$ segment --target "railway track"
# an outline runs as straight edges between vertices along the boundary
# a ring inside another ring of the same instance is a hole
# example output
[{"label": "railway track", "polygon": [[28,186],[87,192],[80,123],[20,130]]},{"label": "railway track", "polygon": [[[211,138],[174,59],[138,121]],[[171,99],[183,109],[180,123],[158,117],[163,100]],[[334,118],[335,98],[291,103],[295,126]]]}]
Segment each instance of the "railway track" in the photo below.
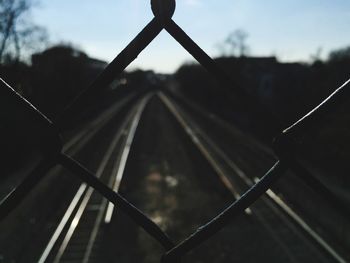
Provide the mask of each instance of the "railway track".
[{"label": "railway track", "polygon": [[[38,262],[42,263],[47,262],[70,262],[74,261],[83,262],[90,262],[94,257],[94,250],[98,247],[100,226],[103,222],[104,218],[108,219],[113,211],[113,207],[89,186],[83,182],[76,192],[64,215],[58,225],[49,242],[40,257]],[[117,191],[119,187],[123,172],[123,167],[127,157],[127,150],[130,146],[142,112],[149,97],[148,96],[137,102],[128,113],[111,140],[97,168],[96,176]],[[96,134],[96,129],[92,129],[91,131],[79,136],[79,141],[89,139]],[[119,149],[124,149],[120,153]]]},{"label": "railway track", "polygon": [[[65,204],[71,200],[78,186],[78,181],[69,173],[62,168],[58,166],[51,170],[51,171],[39,185],[35,187],[24,201],[7,219],[3,221],[0,227],[0,257],[6,262],[38,262],[38,254],[42,252],[42,247],[48,242],[48,238],[59,217],[64,213],[67,208]],[[64,152],[81,160],[88,160],[87,152],[91,152],[91,143],[96,136],[103,136],[104,130],[110,130],[111,122],[117,122],[124,109],[129,107],[137,97],[133,92],[110,107],[104,110],[94,119],[81,125],[80,129],[65,136]],[[94,165],[92,161],[88,164],[91,169],[94,169]]]},{"label": "railway track", "polygon": [[[98,150],[99,161],[91,168],[103,182],[124,196],[143,211],[165,231],[178,242],[217,214],[259,179],[248,176],[242,167],[225,153],[181,106],[162,93],[146,95],[131,105],[130,110],[125,110],[117,116],[125,116],[118,126],[113,123],[115,109],[111,111],[98,121],[90,123],[82,132],[73,137],[65,146],[65,151],[71,155],[78,154],[87,144],[91,144],[90,151],[94,151],[95,145],[103,141],[103,149]],[[330,243],[323,238],[274,192],[270,189],[255,205],[246,210],[244,214],[218,235],[185,258],[183,262],[230,262],[235,261],[256,262],[257,257],[263,262],[349,262]],[[156,262],[164,251],[122,213],[118,213],[112,205],[84,183],[76,187],[75,193],[52,233],[36,262],[116,262]]]},{"label": "railway track", "polygon": [[[240,194],[244,193],[247,188],[249,188],[259,181],[258,177],[250,178],[235,161],[226,154],[196,123],[196,122],[177,105],[162,93],[157,96],[159,96],[186,131],[191,138],[194,144],[196,144],[207,157],[208,161],[213,162],[213,165],[220,167],[220,162],[228,168],[227,173],[223,172],[226,168],[217,168],[224,184],[228,185],[227,187],[232,188],[233,180],[237,186],[237,178],[239,178],[243,187],[240,189],[237,187],[233,194],[236,198],[238,191]],[[261,197],[261,203],[263,203],[270,208],[273,213],[283,221],[285,225],[289,226],[297,235],[304,239],[302,231],[319,246],[315,248],[310,242],[309,247],[316,250],[320,247],[336,262],[342,263],[349,262],[337,250],[330,241],[327,241],[300,216],[297,212],[272,190],[271,189],[267,191],[266,195]],[[277,237],[279,236],[274,235],[274,231],[267,220],[257,211],[259,210],[251,212],[256,215],[266,229],[278,240],[281,245],[285,242]],[[284,244],[284,249],[288,254],[288,246]],[[290,255],[291,262],[299,262],[294,260],[292,255]],[[310,241],[305,238],[306,243]]]},{"label": "railway track", "polygon": [[[291,172],[287,172],[282,179],[274,185],[271,190],[265,194],[273,199],[276,205],[292,218],[300,228],[305,230],[317,243],[340,261],[349,260],[347,235],[350,227],[347,212],[338,208],[319,192],[314,190],[308,183],[303,181],[301,177]],[[190,125],[196,134],[207,144],[232,171],[229,175],[237,175],[238,181],[242,180],[244,184],[251,185],[257,182],[257,178],[276,162],[276,158],[271,150],[257,141],[248,134],[245,134],[223,120],[214,115],[207,112],[202,108],[195,104],[191,104],[185,98],[173,100],[174,105],[182,105],[178,109]]]}]

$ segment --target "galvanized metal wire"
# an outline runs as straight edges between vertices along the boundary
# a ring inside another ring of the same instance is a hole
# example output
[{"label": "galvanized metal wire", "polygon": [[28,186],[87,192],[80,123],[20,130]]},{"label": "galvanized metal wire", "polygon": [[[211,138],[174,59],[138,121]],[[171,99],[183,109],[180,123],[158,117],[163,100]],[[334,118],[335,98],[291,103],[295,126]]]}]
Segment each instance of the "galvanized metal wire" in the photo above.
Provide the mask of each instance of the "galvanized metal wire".
[{"label": "galvanized metal wire", "polygon": [[[13,101],[12,105],[27,115],[29,120],[36,126],[39,122],[45,134],[49,134],[48,138],[52,138],[49,147],[45,146],[45,152],[46,156],[40,164],[27,176],[23,182],[0,203],[0,220],[7,216],[27,195],[39,182],[52,167],[58,164],[62,165],[117,206],[164,247],[165,252],[162,258],[162,262],[179,262],[184,255],[207,240],[231,222],[238,215],[242,213],[262,195],[290,168],[295,169],[300,172],[302,167],[293,154],[293,147],[298,142],[296,138],[307,130],[313,128],[316,121],[323,118],[325,114],[333,111],[349,97],[350,89],[350,80],[343,85],[321,104],[300,120],[282,132],[275,141],[276,154],[282,159],[274,165],[259,182],[250,189],[239,199],[233,203],[225,210],[182,242],[176,245],[171,240],[160,228],[138,209],[120,195],[105,185],[82,165],[75,160],[61,152],[62,144],[59,139],[59,134],[54,127],[62,124],[75,112],[80,110],[79,106],[84,99],[110,84],[157,36],[164,29],[178,42],[205,68],[239,98],[244,98],[247,103],[247,111],[251,105],[260,108],[268,120],[274,120],[273,114],[260,103],[255,97],[251,96],[242,88],[238,87],[232,79],[218,66],[216,62],[201,49],[172,19],[175,9],[175,0],[152,0],[151,4],[154,15],[152,20],[108,66],[92,85],[82,92],[77,98],[61,115],[54,124],[12,89],[4,81],[0,81],[0,94],[5,94],[8,99]],[[324,188],[319,181],[312,182],[336,201],[336,197]],[[281,125],[275,120],[276,127]]]}]

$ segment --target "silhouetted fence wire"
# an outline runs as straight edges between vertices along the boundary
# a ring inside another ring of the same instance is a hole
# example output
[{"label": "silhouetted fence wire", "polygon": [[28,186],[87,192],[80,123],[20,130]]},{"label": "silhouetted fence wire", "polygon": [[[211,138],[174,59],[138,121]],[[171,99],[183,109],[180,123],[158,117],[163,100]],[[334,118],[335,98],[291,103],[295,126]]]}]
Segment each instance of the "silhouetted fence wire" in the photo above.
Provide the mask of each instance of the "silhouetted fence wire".
[{"label": "silhouetted fence wire", "polygon": [[[238,215],[242,213],[262,195],[290,168],[298,172],[301,168],[306,176],[310,176],[308,171],[298,162],[293,150],[298,144],[298,137],[308,130],[312,130],[316,122],[322,119],[324,115],[335,110],[349,95],[350,80],[337,90],[321,104],[311,112],[280,134],[275,141],[276,154],[281,158],[261,179],[239,199],[234,202],[224,211],[179,244],[175,244],[160,228],[144,214],[120,195],[105,185],[82,165],[62,152],[62,142],[57,128],[69,118],[75,112],[80,110],[79,105],[89,95],[110,84],[156,37],[164,29],[171,35],[201,64],[216,78],[240,98],[244,98],[247,102],[247,110],[250,110],[250,105],[257,106],[267,119],[274,121],[277,128],[280,124],[274,119],[270,111],[263,106],[256,98],[249,95],[244,89],[237,87],[231,79],[172,19],[175,9],[175,0],[150,0],[154,16],[153,20],[136,37],[109,65],[90,87],[83,91],[80,95],[63,113],[54,124],[28,102],[18,94],[1,79],[0,84],[1,112],[16,112],[9,118],[2,114],[1,121],[9,128],[14,130],[29,127],[34,130],[28,134],[42,137],[35,146],[43,156],[42,160],[36,167],[0,204],[0,220],[4,219],[28,194],[40,181],[50,169],[57,165],[62,165],[101,194],[125,213],[163,246],[165,252],[160,261],[165,262],[179,262],[184,255],[210,238],[228,224]],[[340,201],[316,179],[312,176],[314,186],[327,195],[335,204]]]}]

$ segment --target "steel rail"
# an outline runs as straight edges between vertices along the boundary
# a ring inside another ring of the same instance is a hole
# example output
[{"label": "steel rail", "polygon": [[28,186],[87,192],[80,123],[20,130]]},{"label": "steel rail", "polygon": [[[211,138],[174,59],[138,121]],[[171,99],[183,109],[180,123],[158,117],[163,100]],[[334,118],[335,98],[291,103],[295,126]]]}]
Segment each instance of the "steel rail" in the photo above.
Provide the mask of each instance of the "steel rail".
[{"label": "steel rail", "polygon": [[[173,105],[166,96],[162,93],[158,93],[158,96],[161,100],[175,117],[194,144],[207,161],[212,167],[218,176],[220,181],[224,186],[233,196],[236,200],[240,198],[240,195],[238,190],[228,178],[225,172],[205,146],[200,142],[199,139],[184,119],[178,112]],[[251,214],[251,209],[247,208],[245,211],[246,214]]]},{"label": "steel rail", "polygon": [[[98,116],[91,121],[85,126],[81,128],[81,132],[77,133],[64,144],[63,147],[62,152],[67,152],[71,150],[69,149],[76,148],[76,145],[90,136],[96,134],[99,130],[103,128],[105,124],[109,122],[116,114],[117,112],[132,100],[135,96],[135,94],[132,94],[126,98],[124,98],[118,103],[116,103],[112,106],[107,109]],[[70,156],[73,153],[69,152]]]},{"label": "steel rail", "polygon": [[111,62],[91,85],[80,93],[66,108],[63,112],[55,121],[56,124],[61,127],[64,122],[70,119],[70,115],[75,112],[76,112],[80,105],[80,102],[88,96],[93,94],[110,84],[114,80],[116,76],[120,75],[125,69],[129,65],[134,61],[137,57],[159,34],[162,31],[163,27],[156,18],[153,18],[143,30],[121,51],[115,59]]},{"label": "steel rail", "polygon": [[[178,260],[185,254],[196,247],[226,226],[234,217],[243,212],[262,195],[266,192],[269,188],[290,166],[294,167],[293,162],[296,158],[294,151],[297,136],[313,127],[317,121],[343,103],[349,92],[346,88],[350,82],[348,81],[315,109],[283,132],[276,141],[276,150],[282,161],[278,161],[268,172],[241,197],[205,226],[200,227],[196,232],[175,247],[173,243],[169,238],[156,224],[119,194],[108,187],[83,166],[66,154],[61,152],[62,148],[59,133],[50,121],[21,97],[13,92],[8,95],[8,89],[1,89],[1,93],[5,91],[11,100],[10,106],[19,106],[19,111],[29,117],[27,124],[35,123],[40,125],[39,131],[44,133],[45,140],[37,144],[43,152],[49,156],[45,161],[37,167],[38,171],[37,175],[31,174],[25,179],[25,183],[20,185],[0,206],[0,219],[16,206],[29,190],[34,187],[56,161],[96,190],[130,216],[133,220],[147,231],[150,235],[161,243],[167,252],[162,258],[163,262],[173,262]],[[116,75],[121,73],[155,38],[164,28],[190,53],[210,72],[220,80],[227,87],[233,85],[230,77],[217,67],[215,63],[171,18],[175,10],[175,0],[151,0],[152,10],[155,16],[151,22],[130,43],[112,62],[90,87],[84,90],[65,110],[55,121],[61,127],[71,117],[89,96],[94,95],[101,89],[109,85]],[[268,109],[264,107],[256,97],[252,96],[242,89],[238,89],[233,84],[236,96],[246,99],[248,107],[247,111],[257,113],[275,129],[280,130],[280,125]],[[261,112],[257,112],[259,107]]]},{"label": "steel rail", "polygon": [[[115,164],[112,170],[111,177],[112,179],[116,173],[115,180],[115,185],[112,189],[113,191],[118,192],[120,183],[122,178],[127,159],[138,125],[147,103],[150,99],[151,95],[148,95],[142,100],[135,113],[132,119],[130,127],[128,128],[126,142],[122,149],[122,159],[117,158],[112,160]],[[95,221],[83,258],[82,263],[88,263],[100,226],[102,222],[104,213],[108,214],[108,205],[111,205],[111,208],[109,222],[110,222],[113,213],[114,205],[105,199],[103,199],[99,209],[99,212]],[[121,127],[120,131],[123,135],[126,128]],[[120,169],[116,170],[115,169],[116,166],[120,167]]]},{"label": "steel rail", "polygon": [[[284,163],[285,161],[296,176],[297,176],[305,183],[323,198],[324,201],[328,203],[340,214],[346,217],[348,216],[349,208],[345,202],[343,202],[322,182],[310,173],[306,168],[296,161],[294,157],[288,154],[287,156],[284,152],[288,149],[282,149],[283,152],[279,155],[280,159],[282,156]],[[186,105],[191,107],[197,112],[203,116],[208,118],[208,112],[206,112],[201,108],[197,105],[193,105],[193,103],[189,103],[185,98],[181,98],[182,101],[185,101]],[[262,148],[266,153],[273,154],[271,150],[266,148],[266,146],[261,145],[258,141],[251,137],[250,139],[252,140]],[[216,115],[215,118],[211,118],[209,119],[216,122],[220,125],[228,125]],[[290,140],[289,145],[283,145],[289,147],[293,147],[293,137],[297,137],[295,133],[293,133],[293,136],[287,135],[281,135],[289,138]],[[341,86],[343,88],[350,83],[350,80]],[[275,143],[278,145],[280,139],[277,139]],[[293,152],[293,149],[290,149],[290,152]],[[276,147],[281,147],[280,145]],[[282,150],[277,150],[280,152]],[[288,134],[288,130],[286,133]]]},{"label": "steel rail", "polygon": [[[12,191],[4,198],[0,202],[0,222],[10,213],[14,210],[17,206],[27,195],[41,180],[52,168],[56,166],[56,162],[53,157],[52,161],[51,159],[45,160],[38,164],[36,168],[27,176],[24,179],[19,186]],[[99,123],[96,121],[89,125],[87,129],[80,133],[75,136],[66,143],[64,145],[62,150],[69,153],[70,155],[74,155],[78,151],[105,125],[114,115],[110,111],[106,117]],[[115,110],[113,107],[113,111]]]},{"label": "steel rail", "polygon": [[[43,263],[47,260],[48,257],[62,233],[65,227],[75,211],[85,194],[85,199],[87,200],[86,196],[89,194],[84,191],[89,187],[86,183],[82,183],[78,189],[63,217],[57,227],[49,242],[41,256],[38,262]],[[110,152],[108,149],[109,156],[105,155],[102,159],[100,166],[97,170],[97,177],[100,177],[103,171],[103,169],[106,165],[106,158],[109,158]],[[97,130],[96,126],[94,130],[90,130],[90,134],[84,134],[86,140],[81,140],[84,141],[91,140],[91,137],[95,136]],[[60,251],[56,256],[55,260],[59,259],[65,250],[65,246],[61,244]],[[74,233],[74,225],[72,224],[69,231],[71,232],[70,236]],[[79,144],[80,147],[76,147],[75,152],[80,151],[81,144]],[[79,222],[79,218],[76,214],[75,218],[75,222]],[[121,135],[119,132],[115,137],[119,139]],[[67,240],[71,239],[65,236],[65,242],[68,244]],[[112,141],[111,145],[115,147],[116,143]],[[74,146],[74,144],[70,144],[70,148]],[[83,211],[82,209],[80,213]],[[69,153],[72,154],[72,152]]]},{"label": "steel rail", "polygon": [[119,208],[127,214],[131,218],[143,228],[152,236],[159,241],[162,246],[167,250],[171,249],[174,245],[173,243],[167,235],[151,220],[138,209],[130,203],[120,195],[112,190],[104,184],[97,178],[88,170],[78,162],[65,154],[61,153],[59,156],[58,162],[64,167],[73,172],[73,174],[80,178],[99,192],[110,201],[114,204],[119,206]]},{"label": "steel rail", "polygon": [[[160,97],[184,129],[192,139],[192,141],[195,145],[201,149],[205,149],[205,151],[201,150],[202,153],[206,155],[210,155],[212,160],[214,160],[216,166],[221,168],[220,169],[223,173],[224,182],[228,182],[229,185],[233,185],[227,174],[221,166],[207,148],[202,141],[202,139],[212,148],[215,146],[215,148],[218,148],[218,147],[211,142],[207,142],[207,138],[203,138],[203,133],[199,134],[199,130],[197,125],[195,129],[193,127],[195,126],[193,121],[185,120],[184,113],[180,113],[177,105],[176,105],[168,98],[164,94],[160,94]],[[287,245],[283,241],[273,230],[268,224],[265,219],[261,216],[259,212],[254,210],[250,208],[246,208],[245,212],[250,215],[254,215],[260,223],[264,226],[266,230],[286,254],[291,261],[291,262],[298,263],[294,255],[290,253]],[[234,165],[234,173],[237,173],[241,179],[245,178],[248,187],[252,186],[250,179],[244,176],[244,172],[236,165]],[[238,190],[239,188],[237,187],[237,200],[240,196]],[[232,162],[228,165],[231,169]],[[241,193],[245,191],[240,190]],[[200,135],[199,138],[196,134]],[[220,149],[214,149],[215,151]]]},{"label": "steel rail", "polygon": [[108,200],[104,199],[103,199],[101,204],[99,208],[99,212],[98,213],[93,227],[90,236],[90,238],[86,247],[86,248],[82,261],[82,263],[88,263],[90,259],[93,248],[94,245],[103,220],[104,213],[108,203]]},{"label": "steel rail", "polygon": [[197,229],[198,230],[186,239],[162,256],[162,262],[177,262],[186,254],[207,240],[222,229],[236,217],[241,213],[242,213],[249,207],[262,195],[269,189],[272,184],[278,180],[287,169],[284,165],[277,161],[276,163],[256,184],[237,200],[212,220],[206,224]]},{"label": "steel rail", "polygon": [[63,231],[63,230],[70,218],[77,206],[85,191],[87,187],[87,185],[85,184],[81,184],[73,199],[60,222],[57,227],[48,243],[45,248],[43,252],[38,260],[38,263],[45,263],[55,245],[60,236]]},{"label": "steel rail", "polygon": [[[285,213],[303,230],[319,245],[333,257],[337,262],[341,263],[345,263],[347,261],[339,253],[310,226],[299,215],[274,192],[270,188],[265,195],[270,198],[268,199],[263,198],[262,200],[266,203],[270,200],[275,204]],[[209,138],[203,130],[198,128],[193,120],[189,121],[184,121],[188,127],[190,122],[192,126],[196,126],[196,133],[199,133],[202,140],[214,150],[221,158],[248,187],[251,187],[260,180],[258,178],[250,179],[244,171],[230,158]],[[173,109],[180,112],[176,109],[175,109],[174,102],[170,102],[170,99],[167,98],[168,102],[169,103],[173,104]],[[197,136],[196,139],[200,140]],[[187,120],[189,117],[187,115]],[[177,114],[180,115],[180,113]]]},{"label": "steel rail", "polygon": [[[65,143],[63,147],[63,151],[71,155],[74,155],[82,149],[107,123],[109,121],[114,117],[116,113],[127,101],[123,101],[122,105],[117,104],[117,105],[108,109],[104,112],[100,118],[94,120],[87,125],[86,129],[72,137],[69,141]],[[48,257],[62,233],[64,228],[67,224],[71,216],[78,205],[84,193],[88,186],[83,182],[78,189],[70,204],[48,243],[40,257],[37,263],[44,263]],[[101,121],[98,120],[102,117]]]},{"label": "steel rail", "polygon": [[171,249],[174,245],[170,239],[157,225],[138,209],[119,194],[115,192],[105,185],[88,170],[77,161],[64,154],[61,153],[59,163],[66,168],[72,172],[78,177],[87,183],[100,193],[111,202],[124,212],[154,238],[167,250]]},{"label": "steel rail", "polygon": [[[115,173],[114,183],[112,187],[112,191],[118,192],[124,172],[128,158],[135,135],[145,107],[150,98],[148,96],[148,100],[140,106],[134,117],[127,137],[125,141],[121,155],[120,161],[119,162],[115,162],[112,172],[113,176]],[[105,223],[110,223],[112,218],[114,207],[113,203],[109,202],[108,206],[104,220]]]},{"label": "steel rail", "polygon": [[[82,184],[82,188],[87,188],[87,190],[84,195],[81,196],[82,199],[77,211],[73,219],[63,240],[53,261],[53,263],[59,263],[77,227],[89,201],[94,190],[90,186],[88,189],[86,184]],[[78,202],[81,200],[78,200],[77,204],[78,206]]]},{"label": "steel rail", "polygon": [[[274,201],[275,205],[276,204],[289,216],[306,232],[325,250],[338,262],[341,263],[347,263],[348,261],[342,256],[326,241],[308,224],[289,206],[275,193],[270,189],[266,192],[266,195],[270,197],[270,199]],[[255,182],[259,179],[255,178]]]},{"label": "steel rail", "polygon": [[[184,96],[180,96],[170,93],[163,93],[176,104],[181,104],[183,103],[189,108],[193,111],[197,113],[201,116],[213,122],[214,122],[223,129],[229,130],[234,134],[238,133],[242,134],[242,132],[238,127],[234,127],[226,120],[217,115],[216,113],[210,112],[205,109],[196,102]],[[248,139],[252,141],[254,141],[254,147],[259,147],[260,150],[270,155],[273,155],[273,149],[269,148],[264,144],[256,138],[248,133],[249,134],[245,133],[246,139]]]},{"label": "steel rail", "polygon": [[[44,263],[53,249],[60,236],[61,236],[65,227],[71,219],[74,212],[80,203],[80,207],[77,212],[72,222],[74,221],[74,224],[72,223],[60,247],[59,252],[55,257],[56,261],[60,259],[64,252],[75,230],[87,204],[92,194],[91,187],[89,189],[87,183],[82,183],[77,191],[63,217],[57,227],[49,242],[41,256],[38,262],[40,263]],[[104,171],[111,156],[113,151],[117,145],[123,135],[124,130],[130,121],[133,118],[134,112],[138,106],[135,106],[129,113],[122,124],[119,130],[114,137],[111,142],[111,143],[102,159],[97,171],[96,177],[100,177]],[[84,138],[80,142],[84,142],[91,139],[91,137],[95,136],[97,131],[107,124],[104,122],[99,126],[94,125],[94,129],[90,130],[90,134],[83,133]],[[82,145],[78,142],[74,142],[79,145],[74,149],[74,153],[80,150]],[[75,146],[71,142],[70,147]],[[108,122],[112,118],[107,118]],[[77,136],[81,139],[81,134]],[[72,150],[68,152],[72,155]],[[84,191],[88,188],[88,192]]]}]

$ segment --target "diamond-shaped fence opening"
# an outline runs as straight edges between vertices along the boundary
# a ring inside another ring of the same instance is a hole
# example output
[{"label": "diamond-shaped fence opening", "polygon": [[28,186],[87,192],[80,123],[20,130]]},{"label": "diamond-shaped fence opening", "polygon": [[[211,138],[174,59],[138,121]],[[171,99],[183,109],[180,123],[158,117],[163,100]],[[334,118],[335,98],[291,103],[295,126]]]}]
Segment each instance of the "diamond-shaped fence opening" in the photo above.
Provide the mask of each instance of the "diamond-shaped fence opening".
[{"label": "diamond-shaped fence opening", "polygon": [[[174,244],[168,236],[151,220],[119,194],[113,191],[105,185],[83,166],[73,159],[61,152],[61,144],[59,134],[49,120],[29,103],[11,89],[5,82],[1,81],[0,91],[1,119],[1,143],[6,146],[2,150],[4,160],[11,165],[18,167],[26,163],[32,163],[25,176],[18,185],[0,204],[0,220],[7,216],[39,181],[54,165],[59,164],[67,168],[117,206],[139,225],[163,246],[166,252],[162,258],[162,262],[179,262],[183,256],[212,236],[231,222],[234,217],[242,213],[270,188],[272,184],[282,176],[286,170],[290,168],[306,177],[310,177],[309,172],[298,160],[295,150],[301,146],[298,139],[305,131],[312,130],[316,122],[322,120],[323,115],[343,103],[344,98],[348,97],[350,80],[336,91],[325,101],[311,112],[289,128],[282,132],[275,142],[276,153],[281,159],[261,179],[239,199],[233,203],[224,211],[207,224],[179,244]],[[247,103],[247,111],[257,107],[261,115],[278,128],[282,128],[270,112],[253,97],[235,85],[234,81],[180,28],[172,18],[175,11],[175,0],[151,0],[154,18],[109,65],[90,87],[83,91],[55,122],[58,126],[66,121],[72,112],[79,111],[79,106],[85,98],[109,84],[154,40],[161,31],[165,30],[178,42],[207,70],[221,83],[232,91],[239,98],[243,98]],[[337,202],[337,198],[315,179],[312,184],[321,191],[325,191],[332,201]],[[27,156],[37,155],[35,166]],[[24,157],[19,165],[15,160],[21,153]]]}]

